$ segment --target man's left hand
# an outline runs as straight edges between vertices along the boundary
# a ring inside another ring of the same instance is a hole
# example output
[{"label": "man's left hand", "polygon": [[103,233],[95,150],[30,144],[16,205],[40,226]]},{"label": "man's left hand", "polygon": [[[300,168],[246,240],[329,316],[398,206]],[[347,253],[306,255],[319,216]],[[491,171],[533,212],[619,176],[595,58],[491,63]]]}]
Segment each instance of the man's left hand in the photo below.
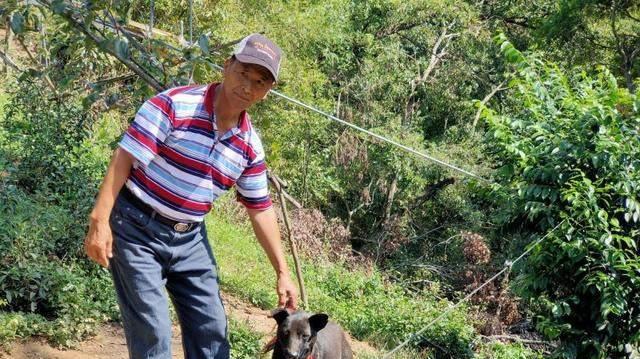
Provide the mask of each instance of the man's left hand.
[{"label": "man's left hand", "polygon": [[291,279],[289,275],[279,275],[277,282],[278,306],[293,310],[297,310],[297,303],[298,291],[295,285]]}]

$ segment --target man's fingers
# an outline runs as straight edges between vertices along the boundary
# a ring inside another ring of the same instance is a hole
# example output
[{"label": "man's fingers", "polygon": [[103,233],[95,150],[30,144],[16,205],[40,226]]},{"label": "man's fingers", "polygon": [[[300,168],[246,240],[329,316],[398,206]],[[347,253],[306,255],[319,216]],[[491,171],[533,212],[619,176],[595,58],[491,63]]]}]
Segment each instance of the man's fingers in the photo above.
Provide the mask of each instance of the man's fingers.
[{"label": "man's fingers", "polygon": [[289,297],[289,305],[293,310],[297,309],[297,296],[292,293]]},{"label": "man's fingers", "polygon": [[105,243],[106,248],[106,252],[107,258],[112,258],[113,256],[113,238],[110,234],[107,238],[106,245]]},{"label": "man's fingers", "polygon": [[86,242],[85,243],[84,246],[86,255],[91,259],[94,261],[97,261],[97,256],[95,252],[95,248],[91,245],[88,239],[84,241]]},{"label": "man's fingers", "polygon": [[113,239],[109,226],[97,225],[91,224],[89,230],[89,232],[85,239],[84,244],[85,251],[88,257],[103,267],[108,267],[109,263],[109,259],[113,257]]},{"label": "man's fingers", "polygon": [[97,261],[101,266],[106,267],[108,262],[106,249],[103,247],[98,247],[97,250]]}]

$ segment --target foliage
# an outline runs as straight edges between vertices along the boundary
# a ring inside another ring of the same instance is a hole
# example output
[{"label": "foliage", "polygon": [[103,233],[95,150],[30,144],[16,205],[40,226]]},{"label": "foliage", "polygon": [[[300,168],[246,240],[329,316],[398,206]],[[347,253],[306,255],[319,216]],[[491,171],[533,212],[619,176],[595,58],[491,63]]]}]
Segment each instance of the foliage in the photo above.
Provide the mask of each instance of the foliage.
[{"label": "foliage", "polygon": [[[326,312],[343,326],[357,339],[370,341],[383,348],[389,348],[406,339],[406,335],[417,331],[443,311],[449,304],[446,300],[433,299],[439,294],[435,291],[412,294],[398,286],[386,281],[379,271],[350,271],[340,264],[316,264],[309,258],[303,258],[303,269],[311,310]],[[273,273],[260,248],[251,234],[247,223],[238,225],[226,217],[230,212],[226,202],[231,200],[228,196],[215,205],[215,215],[207,218],[207,226],[218,262],[222,288],[265,309],[272,309],[277,302],[271,285],[276,282]],[[426,349],[425,355],[436,358],[454,357],[459,358],[472,357],[475,343],[474,332],[467,318],[465,310],[455,310],[447,317],[427,331],[423,337],[412,340],[412,346]],[[446,348],[445,352],[437,348]]]},{"label": "foliage", "polygon": [[79,218],[85,217],[100,180],[114,131],[104,128],[108,121],[90,122],[91,117],[82,111],[82,107],[71,102],[58,102],[47,97],[40,84],[28,80],[18,84],[16,92],[11,94],[0,116],[0,170],[2,174],[0,181],[0,245],[3,255],[0,265],[0,291],[4,305],[2,310],[18,313],[27,313],[26,318],[40,318],[41,324],[28,333],[18,328],[7,333],[8,337],[22,333],[47,336],[55,343],[67,346],[91,333],[97,323],[116,316],[115,302],[108,274],[87,263],[81,250],[85,229]]},{"label": "foliage", "polygon": [[546,58],[567,67],[580,66],[590,71],[601,65],[606,66],[632,92],[635,92],[637,79],[640,75],[640,36],[640,7],[637,1],[599,0],[568,0],[562,1],[542,0],[534,1],[518,0],[514,1],[492,0],[484,2],[480,10],[485,18],[490,19],[491,27],[505,32],[518,48],[535,48],[544,53]]},{"label": "foliage", "polygon": [[229,339],[231,346],[231,357],[242,359],[251,359],[258,358],[261,351],[260,343],[261,335],[253,331],[247,324],[231,319],[229,322]]},{"label": "foliage", "polygon": [[539,309],[538,328],[549,338],[561,340],[563,344],[558,355],[570,358],[585,358],[624,357],[640,340],[640,322],[635,314],[639,311],[639,282],[640,264],[637,253],[637,240],[640,234],[640,208],[638,196],[640,192],[640,130],[639,101],[625,89],[619,88],[616,79],[603,68],[593,78],[583,72],[569,75],[553,64],[539,60],[535,55],[524,55],[514,48],[502,35],[498,39],[506,59],[514,65],[515,75],[511,83],[511,94],[518,110],[508,113],[500,113],[487,109],[484,113],[490,129],[488,141],[499,164],[497,176],[504,189],[496,189],[496,199],[505,202],[502,225],[508,230],[543,232],[561,222],[561,226],[534,250],[519,279],[520,293]]},{"label": "foliage", "polygon": [[5,169],[8,173],[7,181],[32,194],[42,193],[52,203],[73,205],[72,209],[80,213],[87,212],[100,180],[105,159],[105,150],[112,138],[97,138],[103,143],[96,143],[96,136],[106,135],[105,131],[111,131],[110,137],[114,135],[113,130],[105,130],[104,123],[96,125],[96,116],[84,110],[80,103],[51,97],[44,86],[27,78],[17,84],[9,102],[5,107],[5,114],[1,120],[6,136],[0,144],[4,157],[9,163]]},{"label": "foliage", "polygon": [[636,87],[634,80],[640,76],[640,66],[638,62],[640,50],[640,8],[637,2],[610,0],[603,1],[583,0],[571,0],[561,2],[547,17],[539,30],[548,42],[555,42],[560,46],[571,46],[573,61],[579,63],[606,64],[622,78],[629,91],[634,92]]},{"label": "foliage", "polygon": [[35,314],[29,314],[10,312],[6,312],[0,309],[0,350],[15,340],[21,338],[39,334],[43,332],[42,328],[47,326],[46,320],[39,315]]},{"label": "foliage", "polygon": [[[0,290],[4,304],[0,309],[9,312],[17,313],[20,317],[11,317],[7,330],[0,338],[0,342],[22,335],[42,335],[61,345],[68,346],[90,334],[98,323],[115,318],[117,313],[109,276],[105,273],[93,267],[87,267],[84,261],[77,262],[77,254],[70,251],[67,237],[75,223],[68,210],[54,205],[45,206],[42,201],[37,201],[10,185],[2,189],[0,211],[0,248],[4,254],[0,264]],[[23,319],[29,322],[34,321],[41,324],[26,329],[21,325]]]},{"label": "foliage", "polygon": [[543,357],[541,353],[533,353],[521,344],[516,344],[508,345],[498,342],[491,342],[483,345],[478,356],[479,359],[542,359]]}]

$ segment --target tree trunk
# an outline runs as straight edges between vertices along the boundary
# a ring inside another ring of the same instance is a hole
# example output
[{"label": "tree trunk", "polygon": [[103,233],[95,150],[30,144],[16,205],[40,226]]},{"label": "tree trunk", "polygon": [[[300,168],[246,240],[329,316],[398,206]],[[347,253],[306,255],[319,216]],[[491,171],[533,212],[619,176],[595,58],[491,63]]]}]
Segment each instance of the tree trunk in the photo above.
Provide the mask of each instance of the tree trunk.
[{"label": "tree trunk", "polygon": [[391,214],[392,206],[395,195],[397,191],[397,186],[398,178],[397,174],[394,174],[394,176],[389,187],[387,195],[387,199],[385,207],[384,218],[383,224],[385,224],[389,221]]}]

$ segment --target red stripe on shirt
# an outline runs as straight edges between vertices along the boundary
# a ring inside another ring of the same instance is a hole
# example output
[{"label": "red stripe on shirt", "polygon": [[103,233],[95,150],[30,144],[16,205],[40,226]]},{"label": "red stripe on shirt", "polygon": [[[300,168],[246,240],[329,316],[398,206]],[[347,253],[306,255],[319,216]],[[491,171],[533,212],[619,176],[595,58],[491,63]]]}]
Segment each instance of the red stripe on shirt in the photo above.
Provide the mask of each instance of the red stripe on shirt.
[{"label": "red stripe on shirt", "polygon": [[248,167],[244,170],[243,175],[248,175],[246,176],[254,175],[258,175],[263,173],[267,168],[266,169],[266,165],[263,161],[259,163],[250,167]]},{"label": "red stripe on shirt", "polygon": [[185,199],[185,198],[178,196],[168,191],[149,179],[141,170],[137,170],[132,173],[133,176],[149,190],[163,199],[172,202],[176,206],[185,208],[192,211],[197,211],[208,212],[211,207],[211,204],[206,204]]},{"label": "red stripe on shirt", "polygon": [[195,160],[184,155],[180,153],[174,149],[167,146],[163,146],[159,148],[159,153],[169,159],[183,166],[197,171],[205,176],[209,173],[210,166],[205,163]]},{"label": "red stripe on shirt", "polygon": [[134,126],[130,126],[127,131],[130,136],[142,144],[155,154],[159,153],[158,152],[158,147],[156,143],[156,139],[153,137],[151,137],[135,128]]},{"label": "red stripe on shirt", "polygon": [[213,126],[210,120],[206,120],[194,118],[185,118],[183,119],[174,119],[174,128],[194,128],[200,129],[206,131],[213,131]]}]

